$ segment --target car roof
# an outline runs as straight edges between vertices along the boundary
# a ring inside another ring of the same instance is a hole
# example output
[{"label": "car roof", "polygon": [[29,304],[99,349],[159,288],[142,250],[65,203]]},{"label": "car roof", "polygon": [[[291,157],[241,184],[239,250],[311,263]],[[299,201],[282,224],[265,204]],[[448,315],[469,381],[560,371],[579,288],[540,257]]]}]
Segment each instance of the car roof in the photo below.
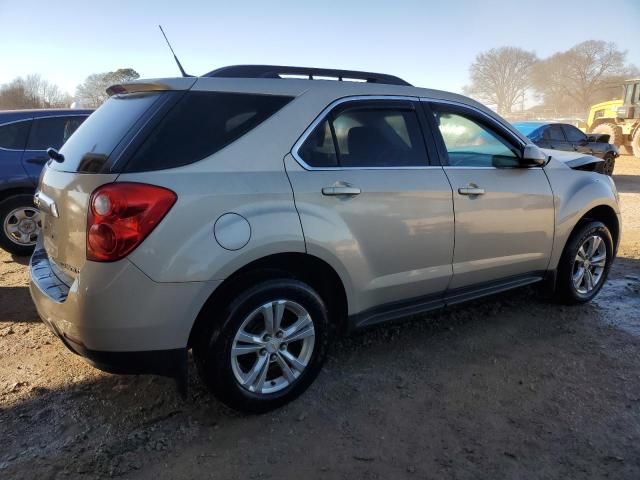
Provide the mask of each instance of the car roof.
[{"label": "car roof", "polygon": [[0,123],[7,123],[15,121],[37,118],[73,115],[89,115],[95,110],[91,109],[26,109],[22,110],[0,110]]},{"label": "car roof", "polygon": [[533,128],[541,127],[544,126],[552,124],[558,124],[558,122],[550,121],[519,121],[515,122],[512,122],[512,125],[517,126],[515,127],[522,126],[529,126]]},{"label": "car roof", "polygon": [[[331,70],[302,67],[287,67],[251,65],[226,67],[214,71],[200,77],[182,77],[147,79],[140,79],[111,86],[106,91],[112,95],[149,91],[180,90],[205,91],[275,95],[283,95],[302,98],[311,106],[326,105],[346,97],[369,96],[399,96],[423,98],[429,100],[456,103],[472,107],[484,113],[503,125],[524,142],[528,139],[509,123],[486,106],[466,96],[445,91],[412,86],[404,80],[391,75],[345,70]],[[296,78],[292,78],[280,70],[281,68],[293,69]],[[334,79],[325,79],[327,71]],[[350,81],[351,77],[361,81]],[[344,73],[344,80],[339,79]],[[302,76],[299,72],[306,72]]]}]

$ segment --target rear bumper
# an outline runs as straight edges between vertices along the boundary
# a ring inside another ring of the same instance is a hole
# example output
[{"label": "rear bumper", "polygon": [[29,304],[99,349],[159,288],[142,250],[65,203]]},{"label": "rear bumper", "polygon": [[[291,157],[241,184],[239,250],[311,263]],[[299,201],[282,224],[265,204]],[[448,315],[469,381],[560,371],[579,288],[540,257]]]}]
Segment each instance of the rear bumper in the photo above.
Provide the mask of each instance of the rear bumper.
[{"label": "rear bumper", "polygon": [[184,379],[187,369],[187,348],[164,350],[119,352],[91,350],[69,338],[62,333],[56,330],[55,324],[45,322],[49,328],[62,342],[70,351],[82,357],[91,365],[105,372],[116,374],[152,374]]},{"label": "rear bumper", "polygon": [[71,286],[64,285],[54,274],[43,248],[39,243],[32,257],[30,265],[30,291],[40,317],[50,329],[70,350],[84,357],[97,368],[114,373],[153,373],[173,376],[186,357],[187,342],[191,328],[203,304],[220,282],[158,283],[153,281],[126,259],[111,263],[86,262]]}]

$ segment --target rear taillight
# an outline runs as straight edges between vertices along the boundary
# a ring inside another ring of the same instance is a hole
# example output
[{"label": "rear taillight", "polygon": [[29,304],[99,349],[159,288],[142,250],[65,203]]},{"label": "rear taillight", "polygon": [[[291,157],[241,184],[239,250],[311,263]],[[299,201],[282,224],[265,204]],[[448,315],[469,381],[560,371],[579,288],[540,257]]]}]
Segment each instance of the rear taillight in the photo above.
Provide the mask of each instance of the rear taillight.
[{"label": "rear taillight", "polygon": [[160,222],[176,201],[177,197],[175,193],[165,188],[146,184],[121,182],[109,184],[100,187],[93,192],[90,200],[87,224],[87,260],[105,262],[119,260],[134,250]]}]

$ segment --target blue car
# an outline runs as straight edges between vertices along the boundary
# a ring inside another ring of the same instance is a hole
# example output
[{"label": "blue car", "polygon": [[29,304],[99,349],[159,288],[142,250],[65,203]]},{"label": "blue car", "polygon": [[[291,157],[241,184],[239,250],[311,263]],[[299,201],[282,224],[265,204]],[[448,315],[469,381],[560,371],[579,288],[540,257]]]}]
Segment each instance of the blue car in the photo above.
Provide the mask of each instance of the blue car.
[{"label": "blue car", "polygon": [[68,138],[92,112],[92,110],[66,109],[53,109],[49,110],[28,110],[0,111],[0,246],[14,255],[29,255],[33,250],[41,226],[38,212],[33,203],[33,195],[43,166],[49,160],[46,150],[50,147],[59,149]]}]

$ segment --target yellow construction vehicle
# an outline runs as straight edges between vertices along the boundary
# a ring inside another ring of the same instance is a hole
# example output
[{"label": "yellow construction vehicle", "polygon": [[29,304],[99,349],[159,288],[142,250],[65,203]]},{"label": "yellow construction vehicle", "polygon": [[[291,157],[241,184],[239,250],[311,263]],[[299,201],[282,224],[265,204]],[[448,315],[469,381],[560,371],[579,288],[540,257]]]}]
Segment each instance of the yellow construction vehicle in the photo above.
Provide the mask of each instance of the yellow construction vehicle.
[{"label": "yellow construction vehicle", "polygon": [[596,104],[591,106],[587,122],[587,132],[606,134],[610,135],[610,143],[614,144],[624,152],[640,158],[640,78],[624,81],[622,98]]}]

